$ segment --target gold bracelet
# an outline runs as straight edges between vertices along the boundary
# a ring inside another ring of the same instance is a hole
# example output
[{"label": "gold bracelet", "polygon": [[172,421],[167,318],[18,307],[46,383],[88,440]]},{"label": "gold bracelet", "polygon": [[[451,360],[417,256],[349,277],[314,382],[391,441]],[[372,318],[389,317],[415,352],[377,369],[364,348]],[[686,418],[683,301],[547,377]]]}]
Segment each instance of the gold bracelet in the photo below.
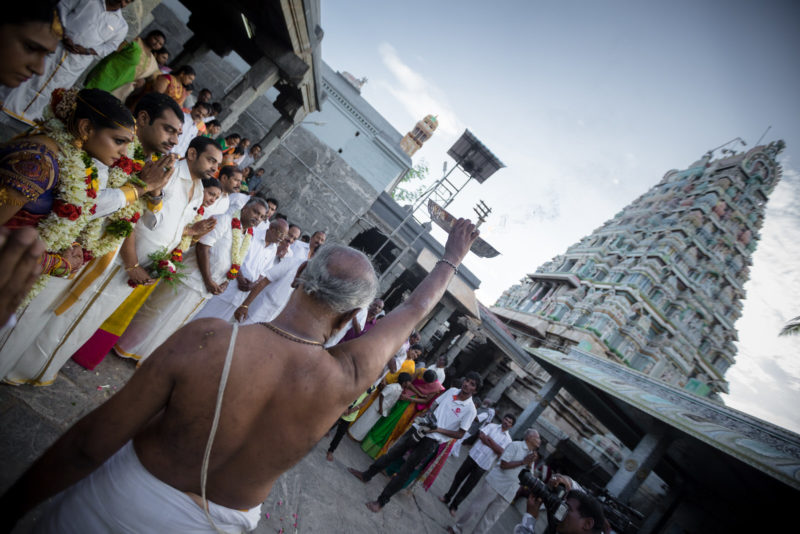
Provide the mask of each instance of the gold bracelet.
[{"label": "gold bracelet", "polygon": [[125,268],[125,271],[128,272],[141,266],[137,263],[135,265],[131,267]]},{"label": "gold bracelet", "polygon": [[119,188],[124,193],[127,205],[132,204],[138,200],[139,196],[138,191],[135,186],[129,185],[125,185]]},{"label": "gold bracelet", "polygon": [[5,187],[2,188],[0,188],[0,206],[5,205],[10,205],[16,207],[22,207],[26,205],[30,200],[20,200],[13,197]]},{"label": "gold bracelet", "polygon": [[242,304],[244,305],[240,305],[240,308],[243,308],[248,309],[249,307],[250,306],[246,305]]}]

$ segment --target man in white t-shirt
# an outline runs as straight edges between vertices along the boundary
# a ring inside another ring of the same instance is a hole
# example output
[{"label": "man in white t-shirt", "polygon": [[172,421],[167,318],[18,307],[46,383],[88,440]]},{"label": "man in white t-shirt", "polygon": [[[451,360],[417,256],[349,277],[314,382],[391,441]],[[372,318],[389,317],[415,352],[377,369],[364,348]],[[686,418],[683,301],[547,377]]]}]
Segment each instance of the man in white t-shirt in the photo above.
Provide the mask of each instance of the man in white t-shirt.
[{"label": "man in white t-shirt", "polygon": [[416,422],[411,427],[388,452],[373,463],[363,472],[351,468],[347,469],[357,478],[366,484],[373,476],[410,451],[408,456],[399,471],[393,476],[376,501],[365,503],[370,510],[377,513],[386,505],[394,494],[402,488],[418,464],[435,452],[439,445],[453,439],[459,439],[470,426],[477,412],[471,397],[481,384],[482,380],[479,374],[470,371],[463,381],[461,389],[452,388],[439,396],[434,402],[430,409],[434,413],[437,427],[430,430],[423,429]]},{"label": "man in white t-shirt", "polygon": [[479,432],[479,441],[471,449],[468,456],[459,468],[447,493],[438,499],[449,506],[450,513],[454,518],[459,505],[473,489],[484,473],[488,471],[505,449],[512,441],[509,431],[516,421],[516,417],[509,413],[503,417],[501,424],[490,423],[482,428]]},{"label": "man in white t-shirt", "polygon": [[524,441],[512,441],[506,448],[500,458],[500,462],[490,470],[467,509],[458,519],[455,525],[447,529],[450,534],[483,534],[487,533],[513,500],[519,487],[518,474],[525,467],[531,468],[538,455],[538,449],[541,442],[539,434],[536,430],[530,429],[525,433]]}]

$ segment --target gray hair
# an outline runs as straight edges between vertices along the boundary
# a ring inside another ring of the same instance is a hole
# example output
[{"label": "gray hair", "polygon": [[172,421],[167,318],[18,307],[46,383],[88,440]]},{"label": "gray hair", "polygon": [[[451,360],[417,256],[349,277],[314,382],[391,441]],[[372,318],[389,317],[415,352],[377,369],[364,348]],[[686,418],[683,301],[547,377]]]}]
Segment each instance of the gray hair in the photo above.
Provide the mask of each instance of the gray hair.
[{"label": "gray hair", "polygon": [[252,196],[244,206],[245,207],[252,207],[257,204],[265,208],[265,210],[269,211],[269,207],[266,201],[260,197]]},{"label": "gray hair", "polygon": [[[379,286],[373,266],[365,254],[352,248],[338,244],[327,244],[318,250],[309,262],[299,278],[304,292],[313,296],[331,308],[337,313],[342,313],[355,309],[366,308],[374,299]],[[359,257],[368,267],[367,273],[360,273],[350,265],[343,267],[336,265],[336,260],[344,255]]]}]

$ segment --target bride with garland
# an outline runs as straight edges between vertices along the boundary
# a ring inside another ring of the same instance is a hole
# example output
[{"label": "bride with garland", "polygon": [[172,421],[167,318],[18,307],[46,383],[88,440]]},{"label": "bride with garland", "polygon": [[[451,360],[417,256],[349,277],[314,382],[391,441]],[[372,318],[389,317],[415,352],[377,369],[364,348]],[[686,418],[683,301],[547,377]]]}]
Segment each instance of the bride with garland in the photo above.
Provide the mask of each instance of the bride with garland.
[{"label": "bride with garland", "polygon": [[131,233],[143,210],[150,207],[144,196],[150,186],[138,176],[146,173],[150,183],[154,183],[154,177],[165,172],[156,164],[133,160],[135,133],[134,118],[121,102],[107,92],[95,89],[73,90],[57,89],[53,94],[50,107],[45,111],[43,122],[26,135],[0,146],[0,224],[10,228],[35,227],[46,247],[46,253],[41,257],[42,274],[17,311],[19,325],[5,331],[0,339],[0,377],[5,377],[25,349],[42,333],[38,319],[61,299],[85,263],[104,259],[108,265],[125,238]]}]

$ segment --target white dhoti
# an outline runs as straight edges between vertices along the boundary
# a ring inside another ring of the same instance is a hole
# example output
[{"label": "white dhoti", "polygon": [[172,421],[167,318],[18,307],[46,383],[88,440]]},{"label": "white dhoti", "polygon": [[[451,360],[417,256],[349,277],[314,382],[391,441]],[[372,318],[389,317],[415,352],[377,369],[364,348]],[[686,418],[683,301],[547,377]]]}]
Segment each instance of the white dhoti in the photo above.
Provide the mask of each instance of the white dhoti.
[{"label": "white dhoti", "polygon": [[348,429],[348,433],[355,441],[362,441],[370,430],[380,418],[381,416],[378,410],[378,400],[376,399],[367,409]]},{"label": "white dhoti", "polygon": [[114,347],[114,351],[122,357],[144,360],[157,348],[162,344],[177,330],[192,320],[207,300],[204,295],[181,283],[174,288],[162,282],[146,300]]},{"label": "white dhoti", "polygon": [[[13,383],[30,383],[36,385],[48,385],[56,379],[58,372],[65,363],[95,332],[133,290],[127,283],[128,277],[119,260],[114,262],[84,289],[75,303],[58,315],[51,309],[41,315],[40,322],[34,326],[38,331],[38,335],[33,340],[6,376],[6,381]],[[90,264],[84,271],[91,271]],[[80,277],[73,284],[80,282]],[[22,326],[22,319],[17,327]]]},{"label": "white dhoti", "polygon": [[4,378],[16,365],[27,348],[33,343],[37,336],[46,335],[43,331],[44,320],[42,319],[60,298],[65,289],[69,287],[71,281],[65,278],[48,277],[47,285],[29,304],[18,317],[15,325],[5,329],[0,337],[0,379]]},{"label": "white dhoti", "polygon": [[380,392],[379,395],[348,429],[348,434],[357,441],[362,441],[370,430],[380,418],[388,416],[394,406],[399,399],[402,392],[402,386],[396,383],[386,385]]},{"label": "white dhoti", "polygon": [[[148,472],[138,459],[131,440],[92,474],[56,496],[43,513],[41,524],[35,530],[42,533],[78,534],[108,532],[147,533],[215,533],[200,506],[186,494],[161,481]],[[261,505],[244,511],[227,508],[208,501],[209,512],[216,525],[225,532],[248,532],[256,527],[260,518]]]},{"label": "white dhoti", "polygon": [[242,304],[249,294],[249,292],[239,290],[235,280],[229,282],[225,292],[219,295],[213,297],[207,301],[195,318],[219,318],[228,321],[233,321],[233,315],[237,308]]}]

